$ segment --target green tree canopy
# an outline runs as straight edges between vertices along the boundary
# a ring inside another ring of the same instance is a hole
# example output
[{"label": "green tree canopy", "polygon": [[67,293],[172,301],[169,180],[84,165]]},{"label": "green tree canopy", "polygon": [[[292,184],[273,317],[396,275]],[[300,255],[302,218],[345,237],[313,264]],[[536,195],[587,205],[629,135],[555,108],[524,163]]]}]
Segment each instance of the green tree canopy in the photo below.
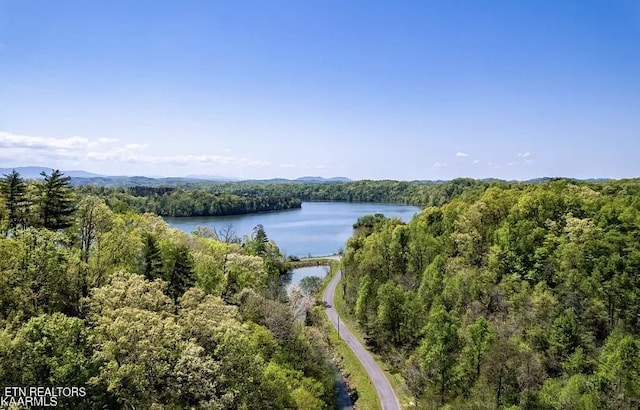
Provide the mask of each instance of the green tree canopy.
[{"label": "green tree canopy", "polygon": [[40,174],[45,178],[41,186],[40,207],[41,223],[44,228],[53,230],[66,228],[72,225],[72,217],[76,209],[74,195],[70,185],[71,178],[58,170],[53,170],[49,176],[44,171]]}]

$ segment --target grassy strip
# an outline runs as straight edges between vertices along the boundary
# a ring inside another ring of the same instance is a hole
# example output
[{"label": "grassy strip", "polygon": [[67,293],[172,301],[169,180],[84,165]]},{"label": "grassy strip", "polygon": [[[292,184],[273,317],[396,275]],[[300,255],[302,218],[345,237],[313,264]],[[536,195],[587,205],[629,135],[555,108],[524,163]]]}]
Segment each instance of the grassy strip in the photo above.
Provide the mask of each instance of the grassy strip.
[{"label": "grassy strip", "polygon": [[[383,371],[390,383],[398,398],[402,409],[416,408],[415,400],[407,390],[401,375],[397,373],[391,373],[387,364],[375,353],[369,351],[372,355],[377,364]],[[366,346],[362,333],[358,325],[348,313],[343,296],[342,288],[338,285],[334,298],[334,305],[341,319],[341,325],[344,324],[358,340],[364,346]]]},{"label": "grassy strip", "polygon": [[[349,386],[355,388],[358,394],[358,398],[354,406],[355,409],[376,410],[382,408],[375,388],[369,378],[367,373],[358,358],[348,345],[338,336],[336,328],[329,322],[328,317],[325,316],[326,320],[326,330],[332,347],[338,355],[343,374],[347,381]],[[327,276],[319,292],[319,296],[323,294],[324,290],[339,268],[339,263],[333,260],[331,272]]]},{"label": "grassy strip", "polygon": [[331,345],[340,357],[340,367],[342,368],[344,377],[348,380],[348,385],[355,388],[358,394],[358,397],[354,407],[358,409],[381,409],[381,405],[376,390],[361,363],[355,354],[347,344],[341,339],[339,339],[336,329],[329,322],[327,328]]},{"label": "grassy strip", "polygon": [[330,270],[325,277],[321,285],[318,289],[316,295],[317,301],[321,301],[323,298],[324,291],[333,277],[340,267],[340,263],[335,260],[330,260],[326,265],[330,265]]}]

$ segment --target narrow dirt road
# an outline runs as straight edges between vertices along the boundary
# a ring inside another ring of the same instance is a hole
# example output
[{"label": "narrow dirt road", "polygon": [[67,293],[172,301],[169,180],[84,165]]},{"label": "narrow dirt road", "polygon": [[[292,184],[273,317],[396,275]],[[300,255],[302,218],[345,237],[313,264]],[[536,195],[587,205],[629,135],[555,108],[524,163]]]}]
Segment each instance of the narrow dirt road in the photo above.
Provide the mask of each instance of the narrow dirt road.
[{"label": "narrow dirt road", "polygon": [[389,382],[369,352],[364,348],[353,334],[341,323],[338,329],[339,317],[333,305],[334,294],[337,286],[341,278],[341,271],[338,271],[325,290],[323,295],[323,299],[329,319],[339,331],[340,336],[349,346],[358,358],[364,367],[377,391],[378,396],[384,410],[400,410],[399,402]]}]

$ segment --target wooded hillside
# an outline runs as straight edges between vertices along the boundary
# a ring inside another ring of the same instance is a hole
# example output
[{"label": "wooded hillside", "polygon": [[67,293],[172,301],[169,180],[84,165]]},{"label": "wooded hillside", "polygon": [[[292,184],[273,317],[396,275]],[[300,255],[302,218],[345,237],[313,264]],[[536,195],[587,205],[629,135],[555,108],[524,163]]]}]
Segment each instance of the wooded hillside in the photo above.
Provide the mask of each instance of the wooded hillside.
[{"label": "wooded hillside", "polygon": [[39,181],[24,182],[17,174],[6,175],[0,182],[0,334],[0,385],[86,387],[86,397],[59,398],[58,407],[72,409],[125,408],[289,409],[325,409],[334,407],[335,368],[329,357],[326,340],[318,327],[302,322],[300,314],[310,307],[309,296],[299,291],[286,295],[282,278],[287,269],[282,254],[259,225],[250,237],[242,239],[229,235],[221,240],[205,228],[191,236],[171,228],[158,216],[130,212],[116,213],[100,198],[89,194],[79,198],[59,171]]},{"label": "wooded hillside", "polygon": [[404,376],[407,385],[425,409],[446,405],[456,409],[510,407],[552,409],[637,409],[640,405],[640,184],[639,180],[586,183],[558,180],[535,185],[499,184],[469,196],[463,195],[442,206],[428,207],[409,223],[373,218],[374,227],[360,226],[356,235],[349,240],[343,260],[347,302],[374,350],[381,352],[389,363]]}]

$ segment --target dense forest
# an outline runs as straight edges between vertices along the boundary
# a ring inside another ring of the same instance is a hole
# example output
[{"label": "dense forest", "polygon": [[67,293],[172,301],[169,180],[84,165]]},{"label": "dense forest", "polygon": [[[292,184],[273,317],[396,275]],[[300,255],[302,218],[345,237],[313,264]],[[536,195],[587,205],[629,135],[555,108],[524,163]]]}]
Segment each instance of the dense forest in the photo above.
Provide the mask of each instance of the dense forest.
[{"label": "dense forest", "polygon": [[401,373],[419,408],[482,409],[509,408],[538,409],[640,409],[640,180],[583,183],[558,179],[540,184],[495,184],[481,191],[473,190],[439,206],[428,206],[408,224],[379,216],[362,218],[353,237],[349,240],[343,258],[345,300],[370,345],[396,372]]},{"label": "dense forest", "polygon": [[237,215],[300,208],[302,202],[299,198],[289,195],[285,196],[277,193],[269,193],[261,195],[253,195],[218,192],[213,192],[197,187],[188,188],[139,186],[127,188],[112,188],[88,186],[79,186],[75,189],[82,195],[86,194],[95,195],[103,199],[112,209],[118,212],[124,212],[131,211],[139,213],[153,213],[160,216],[185,217],[190,216],[216,216]]},{"label": "dense forest", "polygon": [[131,211],[141,213],[149,212],[162,216],[218,216],[243,214],[300,208],[302,201],[336,201],[411,204],[423,206],[441,205],[461,195],[472,195],[486,189],[491,183],[487,181],[479,181],[471,179],[457,179],[449,182],[435,183],[388,181],[369,181],[314,183],[263,183],[245,182],[182,184],[167,186],[108,187],[89,185],[77,185],[75,188],[79,195],[94,195],[103,199],[109,207],[118,212]]},{"label": "dense forest", "polygon": [[191,235],[169,228],[158,215],[114,211],[97,195],[79,194],[70,187],[69,179],[56,170],[39,181],[26,182],[15,172],[0,178],[0,352],[0,386],[74,386],[88,389],[83,397],[59,398],[58,407],[73,409],[119,408],[162,409],[196,408],[219,409],[333,409],[335,371],[322,330],[303,314],[311,306],[310,297],[301,290],[285,294],[281,280],[286,269],[281,253],[260,225],[249,238],[221,240],[204,228]]},{"label": "dense forest", "polygon": [[[88,395],[59,403],[66,408],[106,408],[327,409],[333,407],[335,372],[317,311],[310,308],[315,281],[286,296],[281,282],[287,269],[280,251],[260,225],[245,239],[201,229],[190,236],[168,227],[161,218],[145,211],[191,215],[224,203],[219,209],[253,209],[299,203],[303,200],[334,200],[400,202],[425,205],[425,209],[409,223],[372,214],[354,221],[354,236],[348,241],[343,258],[343,295],[368,343],[400,375],[419,408],[480,409],[511,408],[536,409],[636,409],[640,407],[640,180],[583,182],[560,179],[531,184],[462,179],[436,184],[379,181],[315,184],[222,184],[193,187],[73,188],[68,178],[55,170],[40,180],[24,181],[15,171],[0,180],[0,385],[88,386]],[[234,198],[246,198],[246,203],[234,206]]]},{"label": "dense forest", "polygon": [[495,182],[489,181],[481,181],[468,178],[461,178],[450,181],[442,182],[414,182],[386,180],[378,181],[368,180],[348,182],[260,184],[249,182],[241,182],[209,185],[207,189],[216,192],[250,196],[273,195],[298,198],[304,201],[332,201],[388,203],[409,204],[422,206],[441,205],[460,195],[470,195],[474,193],[481,192]]}]

